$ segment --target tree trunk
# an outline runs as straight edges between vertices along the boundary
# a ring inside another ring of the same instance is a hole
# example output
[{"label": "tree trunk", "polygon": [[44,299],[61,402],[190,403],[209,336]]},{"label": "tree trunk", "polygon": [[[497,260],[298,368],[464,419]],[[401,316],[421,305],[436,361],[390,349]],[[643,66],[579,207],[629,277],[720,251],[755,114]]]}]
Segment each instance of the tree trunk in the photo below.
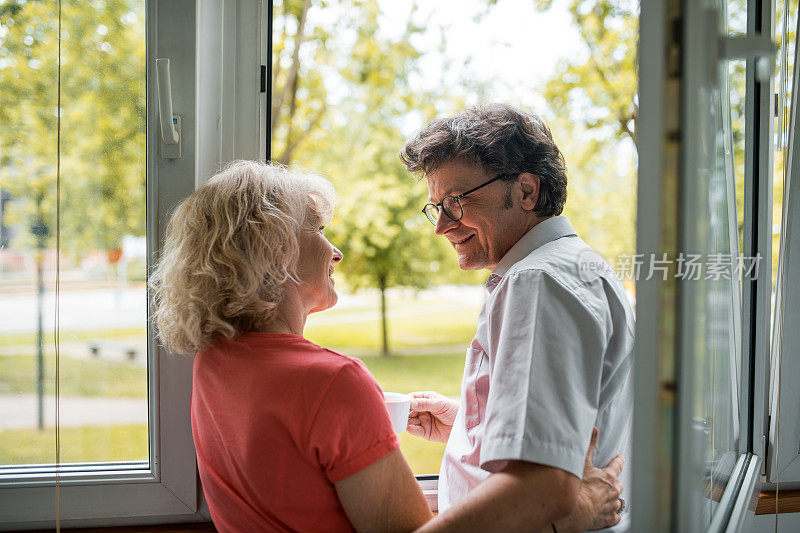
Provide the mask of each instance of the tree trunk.
[{"label": "tree trunk", "polygon": [[[311,0],[305,0],[298,22],[298,26],[294,41],[294,48],[292,56],[291,65],[288,70],[283,87],[279,89],[276,82],[273,90],[277,93],[272,103],[273,104],[271,131],[275,131],[280,121],[280,111],[285,102],[294,102],[296,97],[296,93],[298,86],[298,77],[300,65],[300,52],[305,40],[305,27],[307,19],[307,14],[311,6]],[[295,108],[290,109],[286,119],[289,129],[287,136],[287,144],[291,142],[293,119]],[[280,161],[281,163],[288,164],[288,161]]]},{"label": "tree trunk", "polygon": [[44,307],[44,257],[49,229],[45,221],[42,205],[44,194],[40,193],[37,197],[37,214],[31,226],[31,231],[36,238],[36,267],[37,289],[37,427],[40,431],[44,429],[44,397],[45,391],[44,382],[45,376],[43,339],[44,335],[43,323]]},{"label": "tree trunk", "polygon": [[37,427],[40,431],[44,429],[44,365],[43,342],[43,311],[44,289],[43,266],[43,247],[39,246],[37,250],[36,259],[37,285]]},{"label": "tree trunk", "polygon": [[389,356],[389,354],[387,320],[386,311],[386,275],[381,275],[378,281],[381,298],[381,316],[382,338],[382,355],[385,356]]}]

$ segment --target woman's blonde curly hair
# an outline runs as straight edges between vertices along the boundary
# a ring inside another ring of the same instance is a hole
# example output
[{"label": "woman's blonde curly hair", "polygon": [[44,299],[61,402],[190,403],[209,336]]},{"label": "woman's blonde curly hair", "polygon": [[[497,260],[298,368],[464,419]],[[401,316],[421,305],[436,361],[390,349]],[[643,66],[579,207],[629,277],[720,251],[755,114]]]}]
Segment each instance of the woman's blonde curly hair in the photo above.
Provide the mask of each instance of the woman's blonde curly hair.
[{"label": "woman's blonde curly hair", "polygon": [[208,347],[218,338],[235,338],[247,332],[257,330],[272,320],[287,283],[297,282],[295,272],[299,254],[299,232],[327,224],[332,216],[335,194],[331,183],[311,171],[291,171],[281,165],[250,161],[234,161],[179,204],[170,218],[160,258],[149,280],[154,309],[152,316],[161,342],[173,352],[191,353]]}]

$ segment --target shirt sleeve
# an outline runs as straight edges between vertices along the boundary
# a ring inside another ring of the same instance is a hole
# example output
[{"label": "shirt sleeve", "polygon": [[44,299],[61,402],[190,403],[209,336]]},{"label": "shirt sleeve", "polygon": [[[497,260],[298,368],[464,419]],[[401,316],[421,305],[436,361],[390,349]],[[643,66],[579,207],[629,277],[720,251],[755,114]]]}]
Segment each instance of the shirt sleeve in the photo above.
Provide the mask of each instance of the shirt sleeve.
[{"label": "shirt sleeve", "polygon": [[485,420],[484,437],[480,454],[480,466],[489,472],[497,472],[506,466],[508,460],[522,460],[559,468],[582,478],[584,462],[598,408],[605,344],[603,322],[577,295],[551,276],[537,269],[509,274],[495,290],[490,303],[488,346],[486,352],[495,354],[491,372]]},{"label": "shirt sleeve", "polygon": [[374,378],[360,361],[353,360],[339,370],[329,386],[312,421],[308,441],[309,450],[324,471],[327,478],[331,483],[336,483],[356,473],[400,446],[393,429],[382,393]]}]

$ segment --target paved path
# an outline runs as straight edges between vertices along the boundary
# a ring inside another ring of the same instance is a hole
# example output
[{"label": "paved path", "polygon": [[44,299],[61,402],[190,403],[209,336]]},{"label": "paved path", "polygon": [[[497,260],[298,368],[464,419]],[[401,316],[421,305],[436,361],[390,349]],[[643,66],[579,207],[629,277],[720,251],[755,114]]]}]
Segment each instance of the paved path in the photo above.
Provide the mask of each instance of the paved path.
[{"label": "paved path", "polygon": [[[60,423],[62,427],[73,427],[89,425],[109,426],[131,424],[147,424],[147,399],[75,397],[62,397],[60,403]],[[37,402],[35,394],[0,394],[0,430],[31,428],[35,427],[37,418]],[[53,395],[46,395],[44,399],[45,415],[45,427],[54,427],[54,416],[55,400]]]},{"label": "paved path", "polygon": [[[147,298],[144,286],[128,286],[120,289],[107,288],[76,290],[65,289],[60,292],[59,320],[61,331],[89,329],[94,330],[141,327],[146,326]],[[389,318],[395,318],[462,311],[466,308],[477,310],[486,296],[482,286],[445,286],[425,291],[416,292],[402,289],[390,289],[390,300],[398,297],[405,300],[404,305],[395,308],[390,301],[388,311]],[[37,305],[35,294],[8,294],[0,293],[0,334],[31,332],[36,331]],[[376,320],[378,296],[374,291],[354,295],[342,294],[338,304],[331,312],[312,315],[313,322],[319,325]],[[45,331],[52,332],[54,319],[54,295],[49,291],[44,297],[43,318]]]},{"label": "paved path", "polygon": [[[65,331],[80,329],[95,329],[140,327],[146,325],[147,304],[145,288],[141,287],[128,287],[120,289],[61,290],[59,312],[61,329]],[[16,333],[36,331],[37,301],[35,295],[25,294],[1,294],[0,299],[0,333]],[[43,319],[45,331],[52,331],[53,327],[55,305],[53,292],[46,292],[43,302]]]},{"label": "paved path", "polygon": [[[135,363],[141,366],[145,366],[147,349],[145,336],[104,340],[99,334],[98,339],[66,342],[60,342],[60,355],[65,358],[92,359],[109,362],[126,363]],[[0,346],[0,356],[23,356],[29,357],[37,355],[37,348],[35,344],[27,344],[23,345]],[[43,348],[47,358],[54,356],[54,347],[52,342],[46,342]],[[100,352],[95,355],[91,351],[92,344],[96,344]],[[136,354],[132,360],[129,356],[130,349]]]}]

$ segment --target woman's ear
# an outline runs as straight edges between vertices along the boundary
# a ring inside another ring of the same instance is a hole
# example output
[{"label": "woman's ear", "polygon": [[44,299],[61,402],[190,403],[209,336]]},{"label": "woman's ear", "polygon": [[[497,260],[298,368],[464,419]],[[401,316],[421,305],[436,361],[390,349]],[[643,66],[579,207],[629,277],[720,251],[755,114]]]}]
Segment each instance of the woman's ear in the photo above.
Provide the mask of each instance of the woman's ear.
[{"label": "woman's ear", "polygon": [[532,173],[525,172],[519,175],[519,182],[522,193],[521,206],[524,210],[530,211],[534,210],[538,201],[540,186],[540,178]]}]

